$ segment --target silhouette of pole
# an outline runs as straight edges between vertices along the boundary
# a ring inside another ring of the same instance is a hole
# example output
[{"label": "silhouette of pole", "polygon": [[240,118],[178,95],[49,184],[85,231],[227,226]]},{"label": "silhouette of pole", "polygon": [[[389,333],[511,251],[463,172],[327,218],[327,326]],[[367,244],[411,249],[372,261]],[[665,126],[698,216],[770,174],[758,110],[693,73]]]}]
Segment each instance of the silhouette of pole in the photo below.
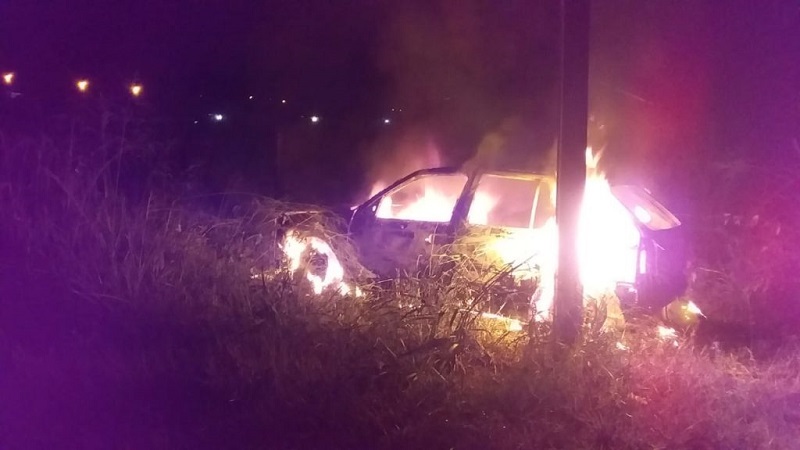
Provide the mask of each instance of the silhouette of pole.
[{"label": "silhouette of pole", "polygon": [[556,273],[553,321],[553,332],[556,340],[569,344],[574,343],[580,333],[583,305],[583,289],[580,281],[577,243],[580,208],[585,187],[586,168],[585,151],[587,146],[589,37],[590,17],[590,0],[561,0],[560,125],[557,166],[556,218],[559,237],[558,265]]}]

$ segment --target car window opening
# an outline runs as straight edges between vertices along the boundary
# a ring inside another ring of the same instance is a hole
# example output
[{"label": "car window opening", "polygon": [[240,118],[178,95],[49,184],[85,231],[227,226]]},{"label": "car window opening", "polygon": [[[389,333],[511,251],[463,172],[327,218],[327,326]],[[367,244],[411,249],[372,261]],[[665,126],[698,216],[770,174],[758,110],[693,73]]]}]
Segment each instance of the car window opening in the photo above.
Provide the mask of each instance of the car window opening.
[{"label": "car window opening", "polygon": [[456,203],[461,195],[467,180],[466,176],[462,174],[428,174],[410,180],[384,195],[377,205],[376,217],[383,219],[392,219],[444,223],[450,221]]}]

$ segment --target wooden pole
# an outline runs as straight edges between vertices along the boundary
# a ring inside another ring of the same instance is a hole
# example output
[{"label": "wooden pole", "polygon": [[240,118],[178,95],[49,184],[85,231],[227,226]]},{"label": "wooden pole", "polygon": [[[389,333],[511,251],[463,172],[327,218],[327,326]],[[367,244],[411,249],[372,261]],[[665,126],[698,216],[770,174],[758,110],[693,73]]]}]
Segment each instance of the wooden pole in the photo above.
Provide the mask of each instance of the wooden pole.
[{"label": "wooden pole", "polygon": [[557,165],[556,219],[558,226],[559,241],[558,266],[556,273],[553,324],[554,338],[560,342],[570,344],[575,342],[580,333],[583,305],[583,289],[580,281],[577,243],[580,209],[585,185],[586,169],[585,152],[587,145],[588,99],[588,67],[590,11],[590,0],[561,0],[561,40],[560,126]]}]

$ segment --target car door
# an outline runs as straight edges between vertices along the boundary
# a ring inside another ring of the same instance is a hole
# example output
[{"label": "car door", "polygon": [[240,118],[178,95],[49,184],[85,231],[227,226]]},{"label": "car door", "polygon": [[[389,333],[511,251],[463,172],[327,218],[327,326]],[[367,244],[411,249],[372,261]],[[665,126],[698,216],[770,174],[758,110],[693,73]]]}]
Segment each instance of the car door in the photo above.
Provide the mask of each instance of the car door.
[{"label": "car door", "polygon": [[351,220],[350,233],[357,245],[364,265],[381,277],[390,277],[405,274],[416,274],[427,267],[429,258],[436,253],[436,249],[450,241],[453,235],[453,226],[451,222],[454,210],[467,185],[468,176],[453,169],[429,169],[416,172],[396,182],[356,208]]},{"label": "car door", "polygon": [[656,310],[664,306],[685,292],[688,282],[687,273],[688,249],[682,231],[681,222],[646,190],[638,186],[620,185],[611,187],[611,191],[632,216],[641,233],[636,282],[638,293],[637,306],[652,310]]},{"label": "car door", "polygon": [[480,173],[470,188],[468,208],[465,220],[467,226],[459,230],[455,252],[468,256],[472,260],[464,268],[473,270],[466,276],[489,287],[487,307],[494,312],[517,317],[528,317],[531,299],[537,302],[536,307],[542,306],[538,298],[552,298],[552,281],[555,271],[557,232],[555,225],[554,178],[526,173],[502,172]]},{"label": "car door", "polygon": [[552,260],[553,256],[549,250],[555,250],[555,233],[554,218],[555,210],[552,188],[555,180],[537,175],[499,172],[481,174],[472,188],[472,198],[466,219],[469,234],[484,244],[476,253],[487,253],[487,257],[497,259],[499,263],[517,268],[519,273],[532,270],[534,266],[541,267],[545,258]]}]

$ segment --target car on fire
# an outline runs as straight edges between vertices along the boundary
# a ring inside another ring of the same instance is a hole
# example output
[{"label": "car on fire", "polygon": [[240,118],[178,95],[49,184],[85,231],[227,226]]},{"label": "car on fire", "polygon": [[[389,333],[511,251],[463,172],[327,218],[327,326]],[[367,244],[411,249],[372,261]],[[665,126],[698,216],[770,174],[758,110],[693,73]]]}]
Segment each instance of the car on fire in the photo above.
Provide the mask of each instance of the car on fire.
[{"label": "car on fire", "polygon": [[[359,250],[362,264],[383,279],[429,273],[431,262],[441,255],[477,259],[486,272],[492,267],[508,273],[505,293],[522,293],[523,308],[541,299],[552,300],[553,282],[557,251],[557,230],[555,222],[555,176],[526,172],[483,170],[468,171],[457,168],[431,168],[414,172],[396,181],[353,209],[348,231]],[[579,263],[586,296],[613,295],[623,311],[657,311],[686,291],[686,256],[680,230],[680,221],[644,188],[628,185],[610,186],[603,177],[588,176],[579,229]]]}]

